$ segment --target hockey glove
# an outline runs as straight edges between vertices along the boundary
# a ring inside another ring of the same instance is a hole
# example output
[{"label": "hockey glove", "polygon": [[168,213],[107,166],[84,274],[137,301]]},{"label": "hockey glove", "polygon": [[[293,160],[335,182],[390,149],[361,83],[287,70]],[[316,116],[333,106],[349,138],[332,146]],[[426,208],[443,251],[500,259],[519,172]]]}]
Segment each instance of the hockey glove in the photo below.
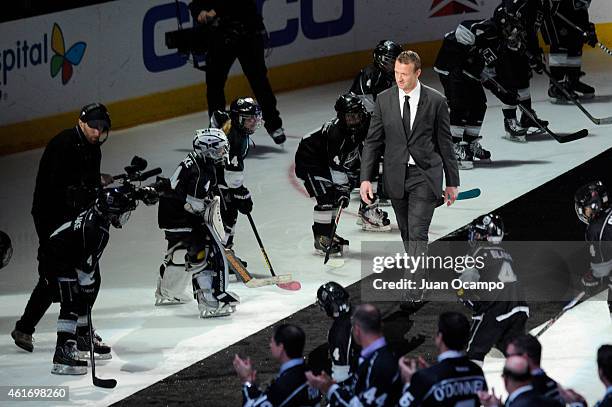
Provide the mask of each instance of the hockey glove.
[{"label": "hockey glove", "polygon": [[589,22],[587,29],[585,31],[585,43],[592,47],[595,47],[599,41],[596,33],[595,26],[593,23]]},{"label": "hockey glove", "polygon": [[581,278],[581,283],[585,291],[590,295],[594,295],[596,294],[605,288],[605,284],[603,278],[599,278],[594,276],[591,270],[587,271]]},{"label": "hockey glove", "polygon": [[149,206],[154,205],[159,201],[159,194],[154,188],[150,187],[143,187],[138,190],[137,195],[138,199],[142,201],[145,205]]},{"label": "hockey glove", "polygon": [[545,66],[544,62],[543,61],[543,54],[541,48],[538,51],[533,54],[528,54],[528,56],[529,64],[531,69],[538,74],[542,74],[544,70]]},{"label": "hockey glove", "polygon": [[253,204],[249,190],[246,187],[242,186],[237,188],[230,189],[231,199],[234,205],[239,212],[243,214],[249,214],[252,210]]},{"label": "hockey glove", "polygon": [[333,195],[334,193],[333,201],[335,205],[340,206],[344,209],[348,207],[350,199],[350,189],[347,187],[336,185],[334,185]]}]

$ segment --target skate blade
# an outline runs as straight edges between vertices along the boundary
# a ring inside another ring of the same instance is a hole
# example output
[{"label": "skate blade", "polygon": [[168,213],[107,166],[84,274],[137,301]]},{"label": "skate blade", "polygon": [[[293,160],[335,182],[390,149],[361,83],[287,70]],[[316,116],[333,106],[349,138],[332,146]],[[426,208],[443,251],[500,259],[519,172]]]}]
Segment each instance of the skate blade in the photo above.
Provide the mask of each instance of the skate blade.
[{"label": "skate blade", "polygon": [[525,137],[525,136],[514,137],[512,136],[505,135],[501,137],[503,138],[510,141],[520,143],[526,143],[527,141]]},{"label": "skate blade", "polygon": [[390,232],[392,229],[390,224],[385,226],[373,226],[367,223],[362,224],[362,229],[363,231],[374,232]]},{"label": "skate blade", "polygon": [[325,265],[331,268],[339,268],[344,266],[345,264],[345,260],[340,258],[337,258],[331,259],[331,257]]},{"label": "skate blade", "polygon": [[[319,256],[324,257],[326,256],[326,252],[320,249],[314,249],[314,254]],[[344,250],[340,251],[342,252],[330,253],[329,257],[331,258],[336,257],[342,257],[343,253]]]},{"label": "skate blade", "polygon": [[473,163],[467,164],[459,163],[458,166],[460,170],[470,170],[474,168],[474,167]]},{"label": "skate blade", "polygon": [[59,364],[53,364],[53,367],[51,371],[52,374],[61,375],[87,375],[87,366],[70,366]]},{"label": "skate blade", "polygon": [[226,305],[221,308],[217,310],[213,311],[208,311],[200,312],[200,316],[203,320],[204,319],[229,316],[235,312],[236,308],[235,306],[230,305]]},{"label": "skate blade", "polygon": [[155,306],[181,305],[185,304],[191,301],[191,299],[188,300],[184,299],[180,299],[174,298],[170,299],[165,297],[163,298],[156,298],[155,302]]},{"label": "skate blade", "polygon": [[[112,359],[112,355],[110,352],[106,354],[101,354],[94,352],[94,356],[95,360],[110,360]],[[79,359],[83,361],[90,362],[90,352],[88,351],[78,351],[79,355]]]},{"label": "skate blade", "polygon": [[271,277],[261,278],[253,278],[244,284],[249,288],[256,288],[269,285],[274,285],[287,283],[292,281],[292,277],[291,274],[285,274],[283,275],[279,275]]},{"label": "skate blade", "polygon": [[553,104],[558,105],[572,105],[573,103],[573,102],[569,100],[559,99],[550,98],[550,102]]}]

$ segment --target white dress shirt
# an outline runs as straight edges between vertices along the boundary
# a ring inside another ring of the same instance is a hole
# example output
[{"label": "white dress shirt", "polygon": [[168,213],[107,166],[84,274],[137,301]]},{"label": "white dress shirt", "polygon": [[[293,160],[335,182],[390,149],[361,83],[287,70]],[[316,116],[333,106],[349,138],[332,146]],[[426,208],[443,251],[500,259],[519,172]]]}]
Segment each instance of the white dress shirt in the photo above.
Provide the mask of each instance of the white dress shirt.
[{"label": "white dress shirt", "polygon": [[[410,118],[410,124],[411,130],[414,126],[414,122],[416,115],[418,103],[420,99],[421,90],[421,86],[420,81],[417,80],[417,83],[414,89],[413,89],[408,93],[398,87],[400,112],[403,120],[403,111],[405,100],[405,96],[409,96]],[[416,165],[411,155],[409,158],[408,165]]]}]

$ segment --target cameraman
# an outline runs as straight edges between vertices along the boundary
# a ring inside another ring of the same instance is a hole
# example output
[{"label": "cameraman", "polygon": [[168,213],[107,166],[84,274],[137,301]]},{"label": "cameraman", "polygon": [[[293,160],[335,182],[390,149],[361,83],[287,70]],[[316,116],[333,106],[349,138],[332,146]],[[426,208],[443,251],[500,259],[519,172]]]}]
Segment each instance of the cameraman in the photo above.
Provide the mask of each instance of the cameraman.
[{"label": "cameraman", "polygon": [[206,76],[208,109],[209,117],[217,110],[225,110],[226,103],[224,88],[228,74],[237,58],[262,110],[265,128],[276,144],[281,144],[285,142],[286,138],[279,113],[276,107],[277,102],[267,77],[267,69],[264,58],[264,39],[266,34],[262,16],[258,12],[255,0],[195,0],[189,5],[194,21],[200,24],[207,24],[209,28],[208,49],[206,56]]},{"label": "cameraman", "polygon": [[[112,183],[112,176],[100,173],[101,153],[100,146],[106,141],[111,125],[111,120],[106,107],[99,103],[91,103],[82,108],[76,125],[59,133],[47,144],[40,161],[33,199],[32,214],[39,241],[39,250],[56,229],[75,218],[93,203],[101,186]],[[41,275],[37,284],[32,293],[22,317],[16,324],[15,330],[11,333],[16,345],[29,352],[33,351],[32,335],[37,324],[51,304],[52,300],[47,280]]]}]

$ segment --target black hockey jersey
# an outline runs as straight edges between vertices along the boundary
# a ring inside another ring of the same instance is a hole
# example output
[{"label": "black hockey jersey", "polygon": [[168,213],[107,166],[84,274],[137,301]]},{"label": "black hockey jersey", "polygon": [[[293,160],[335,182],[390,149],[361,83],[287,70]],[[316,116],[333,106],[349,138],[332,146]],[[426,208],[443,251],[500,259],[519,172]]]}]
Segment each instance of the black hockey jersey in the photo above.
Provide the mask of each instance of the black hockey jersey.
[{"label": "black hockey jersey", "polygon": [[401,381],[398,366],[398,359],[389,347],[385,345],[375,351],[360,363],[354,375],[348,380],[346,386],[336,386],[329,396],[329,403],[331,407],[354,405],[366,407],[374,406],[379,407],[396,406],[401,392]]},{"label": "black hockey jersey", "polygon": [[303,362],[298,365],[291,367],[279,374],[277,378],[264,391],[252,385],[243,385],[242,389],[243,397],[243,406],[247,407],[291,407],[312,406],[317,405],[320,401],[320,394],[318,390],[310,387],[306,381],[305,374],[306,369]]},{"label": "black hockey jersey", "polygon": [[498,315],[498,320],[503,320],[505,315],[509,316],[517,312],[523,312],[528,313],[528,307],[525,301],[525,294],[516,274],[513,269],[513,258],[501,245],[492,245],[485,244],[477,246],[471,255],[475,258],[483,258],[484,268],[467,270],[463,273],[467,277],[469,273],[477,273],[477,282],[504,282],[504,288],[491,290],[465,290],[463,296],[459,299],[476,314],[482,314],[495,307],[495,311]]},{"label": "black hockey jersey", "polygon": [[164,194],[160,198],[158,212],[158,223],[160,228],[169,231],[179,231],[188,232],[202,224],[202,218],[187,211],[184,204],[188,203],[197,212],[202,210],[204,206],[204,200],[212,195],[213,191],[217,185],[217,170],[214,165],[194,152],[190,152],[178,166],[170,180],[173,193]]},{"label": "black hockey jersey", "polygon": [[65,223],[52,233],[48,241],[43,243],[39,250],[39,256],[41,271],[58,276],[82,279],[92,275],[98,266],[99,260],[109,240],[109,220],[100,215],[93,207],[78,215],[73,221]]},{"label": "black hockey jersey", "polygon": [[248,154],[250,139],[248,135],[243,133],[238,129],[228,124],[230,119],[230,112],[224,111],[215,111],[211,120],[211,126],[222,129],[227,135],[229,147],[229,162],[222,165],[217,165],[217,177],[219,181],[219,185],[231,188],[238,188],[243,186],[244,178],[244,161]]},{"label": "black hockey jersey", "polygon": [[589,245],[589,250],[591,258],[591,267],[593,276],[600,278],[608,276],[612,268],[612,208],[609,208],[604,211],[595,219],[590,222],[586,229],[585,238]]},{"label": "black hockey jersey", "polygon": [[468,359],[465,355],[448,357],[428,368],[417,371],[412,377],[411,382],[406,384],[399,402],[399,407],[420,406],[427,407],[431,406],[450,407],[458,406],[475,407],[480,405],[477,392],[487,390],[487,386],[483,371],[480,367]]},{"label": "black hockey jersey", "polygon": [[501,41],[500,37],[501,33],[496,24],[491,20],[467,20],[460,23],[456,30],[446,33],[441,47],[434,64],[434,70],[440,74],[447,75],[451,72],[458,70],[471,79],[480,80],[481,73],[486,66],[494,68],[497,61]]},{"label": "black hockey jersey", "polygon": [[[328,179],[332,179],[331,170],[346,174],[349,180],[354,179],[358,180],[361,163],[361,152],[363,145],[361,141],[355,142],[348,134],[344,134],[338,123],[338,119],[334,119],[326,124],[318,131],[302,139],[298,147],[295,158],[295,167],[296,175],[302,179],[306,179],[308,174],[324,177]],[[363,131],[367,132],[368,125],[366,124]],[[358,141],[364,138],[357,137]]]},{"label": "black hockey jersey", "polygon": [[355,78],[349,91],[359,96],[368,110],[368,111],[372,111],[378,94],[389,88],[395,84],[394,77],[386,74],[378,68],[372,63],[363,68]]},{"label": "black hockey jersey", "polygon": [[347,376],[354,373],[358,365],[358,361],[361,347],[355,343],[352,337],[352,328],[349,314],[345,313],[334,319],[334,321],[328,332],[329,355],[332,362],[332,377],[339,382],[345,380]]}]

